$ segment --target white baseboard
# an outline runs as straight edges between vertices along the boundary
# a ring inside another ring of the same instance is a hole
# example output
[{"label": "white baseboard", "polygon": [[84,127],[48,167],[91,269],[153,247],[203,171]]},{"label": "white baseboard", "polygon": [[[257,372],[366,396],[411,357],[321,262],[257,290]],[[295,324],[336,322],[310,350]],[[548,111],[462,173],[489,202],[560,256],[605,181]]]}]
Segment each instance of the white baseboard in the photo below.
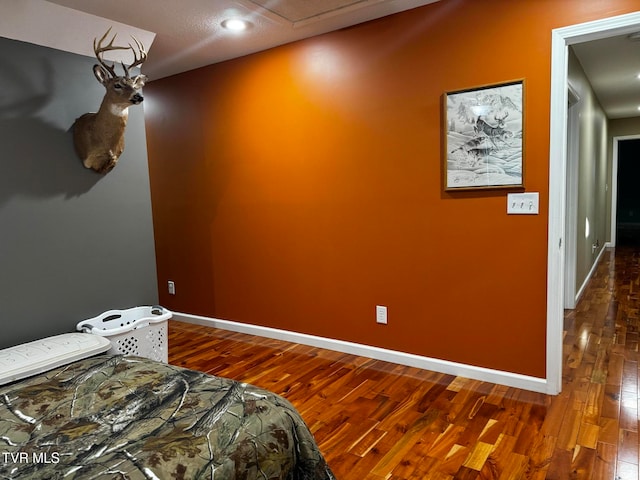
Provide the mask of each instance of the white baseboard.
[{"label": "white baseboard", "polygon": [[603,247],[600,251],[590,270],[581,286],[578,290],[575,296],[575,305],[577,305],[580,299],[584,292],[589,281],[590,281],[598,266],[602,256],[607,249],[611,247],[611,242],[606,242]]},{"label": "white baseboard", "polygon": [[452,375],[514,387],[541,393],[548,393],[548,383],[546,379],[469,365],[361,344],[266,327],[195,315],[173,312],[173,319],[178,321],[269,338],[307,345],[394,363]]}]

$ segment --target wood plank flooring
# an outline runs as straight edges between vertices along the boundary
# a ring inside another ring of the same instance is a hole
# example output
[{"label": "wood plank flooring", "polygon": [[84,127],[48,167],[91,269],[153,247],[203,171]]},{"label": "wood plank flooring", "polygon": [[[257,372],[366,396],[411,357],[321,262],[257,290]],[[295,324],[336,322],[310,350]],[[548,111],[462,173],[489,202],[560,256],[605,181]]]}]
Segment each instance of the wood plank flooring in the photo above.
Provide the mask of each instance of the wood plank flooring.
[{"label": "wood plank flooring", "polygon": [[576,309],[565,314],[563,392],[556,397],[285,342],[171,321],[169,337],[169,362],[174,364],[258,385],[284,396],[297,407],[310,428],[338,480],[425,480],[514,480],[518,479],[539,480],[638,480],[640,476],[638,436],[639,380],[638,364],[640,272],[640,249],[619,248],[606,252]]}]

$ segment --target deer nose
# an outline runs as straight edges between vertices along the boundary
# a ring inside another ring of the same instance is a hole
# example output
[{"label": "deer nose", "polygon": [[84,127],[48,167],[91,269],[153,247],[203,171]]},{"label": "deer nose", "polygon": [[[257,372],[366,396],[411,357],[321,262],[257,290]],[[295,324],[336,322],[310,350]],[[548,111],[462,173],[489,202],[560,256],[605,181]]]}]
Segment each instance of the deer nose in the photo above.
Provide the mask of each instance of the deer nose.
[{"label": "deer nose", "polygon": [[143,100],[143,96],[139,94],[135,94],[131,97],[130,101],[134,104],[138,104],[142,102]]}]

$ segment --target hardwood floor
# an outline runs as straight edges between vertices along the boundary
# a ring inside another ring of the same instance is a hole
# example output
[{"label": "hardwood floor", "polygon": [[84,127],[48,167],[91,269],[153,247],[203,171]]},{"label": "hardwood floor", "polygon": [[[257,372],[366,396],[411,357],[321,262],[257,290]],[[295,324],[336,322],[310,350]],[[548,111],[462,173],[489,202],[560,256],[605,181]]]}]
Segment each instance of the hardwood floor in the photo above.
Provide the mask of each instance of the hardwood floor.
[{"label": "hardwood floor", "polygon": [[620,248],[605,253],[577,308],[565,314],[563,390],[559,396],[550,396],[291,343],[171,321],[169,337],[169,359],[170,363],[258,385],[286,397],[300,410],[338,480],[419,479],[441,480],[494,479],[545,479],[639,480],[638,411],[638,363],[640,267],[640,249]]}]

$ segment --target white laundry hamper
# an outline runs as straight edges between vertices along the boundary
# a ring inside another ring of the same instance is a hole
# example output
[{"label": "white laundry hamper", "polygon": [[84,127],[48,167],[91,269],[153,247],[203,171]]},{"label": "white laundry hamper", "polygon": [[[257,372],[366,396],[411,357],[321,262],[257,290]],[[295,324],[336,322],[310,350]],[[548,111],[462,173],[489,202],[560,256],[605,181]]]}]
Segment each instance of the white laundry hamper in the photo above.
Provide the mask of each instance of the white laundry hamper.
[{"label": "white laundry hamper", "polygon": [[168,359],[168,321],[172,316],[172,312],[160,306],[142,306],[121,310],[109,310],[96,317],[77,323],[77,330],[105,337],[111,342],[111,348],[107,353],[139,356],[166,363]]}]

